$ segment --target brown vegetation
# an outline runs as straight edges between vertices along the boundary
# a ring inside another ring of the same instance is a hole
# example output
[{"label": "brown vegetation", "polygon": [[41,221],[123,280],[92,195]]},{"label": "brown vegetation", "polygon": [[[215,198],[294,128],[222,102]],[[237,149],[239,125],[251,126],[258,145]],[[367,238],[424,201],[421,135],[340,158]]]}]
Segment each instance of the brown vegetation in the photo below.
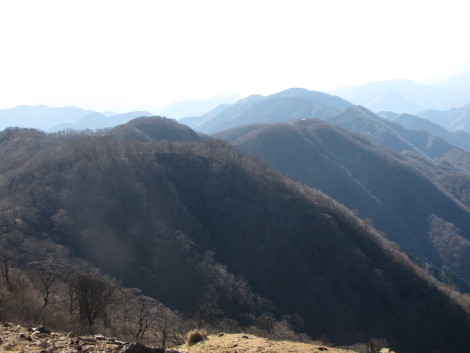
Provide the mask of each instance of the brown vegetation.
[{"label": "brown vegetation", "polygon": [[189,332],[186,337],[186,344],[187,346],[191,346],[195,344],[203,341],[207,339],[207,335],[204,331],[198,330],[193,330]]},{"label": "brown vegetation", "polygon": [[[177,124],[164,119],[155,118],[126,125],[133,134],[114,136],[111,132],[49,135],[30,130],[12,129],[0,133],[0,208],[12,217],[4,217],[2,248],[15,255],[8,256],[8,281],[2,276],[0,310],[8,320],[34,323],[43,320],[77,332],[107,332],[127,340],[153,340],[162,345],[173,344],[191,329],[199,326],[209,332],[217,330],[236,332],[245,327],[281,338],[304,337],[300,332],[341,344],[366,342],[372,337],[384,337],[401,351],[427,352],[433,349],[463,353],[470,342],[466,333],[470,324],[468,313],[457,304],[452,292],[442,288],[432,281],[367,222],[359,219],[343,206],[318,191],[282,177],[258,160],[248,157],[225,143],[179,130]],[[45,287],[40,275],[49,263],[61,268],[49,291],[46,307],[44,303]],[[160,122],[180,141],[153,140]],[[96,300],[82,300],[84,293],[96,293]],[[84,274],[90,276],[85,285],[76,279]],[[96,311],[86,307],[97,302]]]},{"label": "brown vegetation", "polygon": [[[389,239],[395,242],[405,251],[421,258],[439,268],[452,271],[465,279],[470,280],[470,265],[464,261],[443,260],[442,253],[428,235],[430,227],[429,218],[433,215],[460,229],[461,241],[453,241],[445,252],[463,253],[467,251],[462,241],[470,239],[470,210],[448,192],[444,190],[432,176],[434,171],[427,172],[424,164],[433,166],[433,162],[422,155],[410,152],[403,156],[397,154],[373,145],[363,137],[346,131],[338,127],[319,120],[307,119],[272,125],[257,125],[233,129],[216,134],[237,146],[265,160],[282,173],[320,190],[357,212],[362,217],[371,219],[376,227],[384,232]],[[383,121],[372,113],[356,107],[336,117],[352,124],[362,120],[355,120],[356,115],[365,120],[363,127],[387,126],[388,122]],[[446,183],[454,190],[453,194],[463,201],[469,191],[468,174],[466,179],[453,178]],[[464,186],[457,180],[468,180]],[[403,142],[403,138],[398,134],[395,138]]]},{"label": "brown vegetation", "polygon": [[277,341],[259,337],[253,335],[239,334],[217,334],[209,336],[207,340],[202,341],[198,344],[184,345],[175,347],[178,351],[192,353],[208,353],[212,352],[239,353],[283,353],[287,352],[308,353],[324,352],[333,353],[353,353],[358,351],[336,348],[320,344],[306,343],[287,341]]}]

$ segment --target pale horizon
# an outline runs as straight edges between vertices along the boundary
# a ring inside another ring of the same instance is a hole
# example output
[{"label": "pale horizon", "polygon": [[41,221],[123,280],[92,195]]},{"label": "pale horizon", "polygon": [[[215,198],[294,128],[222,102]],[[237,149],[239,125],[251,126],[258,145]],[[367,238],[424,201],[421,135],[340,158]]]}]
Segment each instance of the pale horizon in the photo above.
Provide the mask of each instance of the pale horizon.
[{"label": "pale horizon", "polygon": [[200,100],[231,94],[246,96],[253,94],[267,95],[293,87],[326,92],[348,85],[360,86],[368,82],[401,79],[426,82],[470,72],[470,48],[466,45],[470,24],[467,20],[467,4],[463,1],[396,1],[392,2],[367,0],[349,1],[227,1],[116,1],[20,0],[0,3],[1,56],[0,61],[0,109],[25,105],[72,106],[99,111],[114,111],[147,110],[187,99]]}]

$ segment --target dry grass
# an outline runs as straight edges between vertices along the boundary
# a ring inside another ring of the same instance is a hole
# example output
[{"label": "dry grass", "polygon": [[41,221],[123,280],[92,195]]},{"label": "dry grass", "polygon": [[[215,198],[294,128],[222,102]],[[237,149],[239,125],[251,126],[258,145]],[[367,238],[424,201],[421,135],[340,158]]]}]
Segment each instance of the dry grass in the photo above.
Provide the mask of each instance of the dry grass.
[{"label": "dry grass", "polygon": [[191,346],[195,344],[203,341],[207,339],[207,337],[206,333],[200,330],[192,330],[187,334],[186,343],[187,346]]},{"label": "dry grass", "polygon": [[315,353],[319,352],[334,353],[355,353],[355,351],[339,349],[318,345],[287,341],[274,341],[250,335],[238,334],[223,334],[218,335],[209,335],[208,339],[191,346],[185,345],[174,348],[180,352],[197,353],[308,353]]}]

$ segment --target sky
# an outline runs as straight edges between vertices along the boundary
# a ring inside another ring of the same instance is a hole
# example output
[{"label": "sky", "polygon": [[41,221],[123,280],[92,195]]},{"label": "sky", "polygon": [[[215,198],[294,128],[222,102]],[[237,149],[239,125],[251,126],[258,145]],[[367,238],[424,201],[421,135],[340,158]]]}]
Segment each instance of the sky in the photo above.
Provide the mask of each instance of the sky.
[{"label": "sky", "polygon": [[470,72],[470,48],[468,44],[470,4],[466,1],[374,0],[291,0],[287,1],[241,0],[126,0],[0,0],[0,109],[23,105],[75,106],[102,111],[109,110],[120,112],[158,106],[185,99],[203,100],[210,97],[235,93],[243,96],[256,93],[266,95],[292,87],[301,87],[313,90],[327,91],[346,85],[360,85],[372,81],[400,78],[424,80],[446,77]]}]

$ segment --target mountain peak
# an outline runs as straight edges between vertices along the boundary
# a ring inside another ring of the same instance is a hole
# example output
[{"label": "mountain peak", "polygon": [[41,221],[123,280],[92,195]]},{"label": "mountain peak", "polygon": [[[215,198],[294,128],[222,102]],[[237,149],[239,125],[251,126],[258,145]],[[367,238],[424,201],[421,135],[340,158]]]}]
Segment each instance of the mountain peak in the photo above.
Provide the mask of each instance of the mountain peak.
[{"label": "mountain peak", "polygon": [[352,106],[352,104],[339,97],[325,93],[314,91],[310,91],[303,88],[288,88],[290,89],[267,96],[252,95],[228,107],[217,114],[203,119],[199,119],[185,120],[190,126],[199,131],[206,133],[212,133],[243,125],[257,123],[271,123],[284,122],[301,118],[314,118],[321,119],[332,116]]},{"label": "mountain peak", "polygon": [[200,136],[187,126],[179,123],[172,119],[156,116],[149,117],[141,117],[133,119],[126,124],[120,125],[111,130],[111,134],[115,136],[124,136],[137,139],[138,140],[154,140],[158,141],[165,140],[170,140],[179,141],[186,140],[197,141],[202,140]]}]

